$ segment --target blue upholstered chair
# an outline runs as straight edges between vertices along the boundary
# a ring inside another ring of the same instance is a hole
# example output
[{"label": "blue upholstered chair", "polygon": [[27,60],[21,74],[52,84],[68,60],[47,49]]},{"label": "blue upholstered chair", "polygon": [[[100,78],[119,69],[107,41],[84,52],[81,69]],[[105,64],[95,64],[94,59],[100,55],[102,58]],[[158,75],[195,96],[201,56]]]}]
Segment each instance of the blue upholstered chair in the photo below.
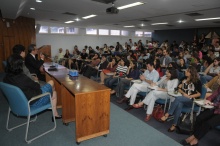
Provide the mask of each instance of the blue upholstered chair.
[{"label": "blue upholstered chair", "polygon": [[[199,112],[200,114],[201,108],[201,107],[197,105],[193,104],[193,106],[191,107],[183,107],[182,109],[182,113],[191,113],[192,108],[194,113],[195,112],[196,112],[198,116]],[[204,86],[202,86],[201,94],[200,99],[204,99],[207,91],[207,88]]]},{"label": "blue upholstered chair", "polygon": [[[54,126],[49,130],[33,138],[28,140],[29,123],[32,122],[36,121],[37,117],[37,114],[52,107],[52,101],[50,97],[50,103],[48,104],[37,108],[30,106],[30,102],[40,98],[43,96],[48,95],[51,97],[50,93],[46,93],[36,96],[32,98],[28,101],[26,97],[19,87],[17,87],[6,83],[0,82],[0,88],[7,99],[8,103],[9,103],[9,107],[7,119],[6,128],[8,131],[12,131],[12,130],[21,126],[26,125],[26,129],[25,140],[27,143],[30,143],[34,140],[56,129],[56,122],[53,112],[54,114],[53,107],[52,109],[52,113],[54,121]],[[10,113],[12,112],[15,116],[27,117],[27,122],[24,123],[10,128],[9,127]],[[34,119],[30,121],[30,117],[35,115],[35,117]]]}]

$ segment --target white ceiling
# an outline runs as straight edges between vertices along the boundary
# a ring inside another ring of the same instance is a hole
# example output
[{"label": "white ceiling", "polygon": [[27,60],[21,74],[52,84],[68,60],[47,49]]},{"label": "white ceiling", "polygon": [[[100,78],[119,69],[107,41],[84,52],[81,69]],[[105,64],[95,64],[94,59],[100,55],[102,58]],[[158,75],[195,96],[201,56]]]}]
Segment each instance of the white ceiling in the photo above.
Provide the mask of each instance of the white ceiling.
[{"label": "white ceiling", "polygon": [[[106,8],[111,7],[112,3],[106,4],[97,2],[90,0],[42,0],[42,3],[36,3],[36,0],[0,0],[0,7],[2,14],[3,18],[7,18],[14,19],[19,16],[23,16],[33,18],[39,23],[56,23],[60,25],[64,24],[65,21],[73,20],[79,17],[81,20],[68,25],[81,28],[90,27],[102,27],[100,28],[110,27],[122,29],[126,25],[134,25],[137,27],[129,29],[133,29],[157,30],[168,29],[195,28],[204,27],[220,27],[220,20],[205,21],[201,21],[197,22],[193,19],[201,18],[216,17],[220,17],[220,0],[115,0],[115,6],[117,7],[128,4],[138,1],[145,2],[144,5],[134,7],[122,10],[120,10],[118,14],[106,14]],[[91,14],[95,14],[99,16],[85,20],[81,19],[81,17],[86,16]],[[167,22],[172,26],[162,25],[152,26],[151,23],[157,23],[160,22]],[[203,14],[200,16],[195,16],[195,17],[184,15],[190,13],[198,13]],[[62,13],[68,12],[76,14],[75,16],[67,15]],[[186,21],[182,23],[176,22],[180,19]],[[32,6],[37,10],[29,10]],[[140,21],[145,19],[145,20],[151,20],[147,22]],[[141,27],[142,22],[146,26]]]}]

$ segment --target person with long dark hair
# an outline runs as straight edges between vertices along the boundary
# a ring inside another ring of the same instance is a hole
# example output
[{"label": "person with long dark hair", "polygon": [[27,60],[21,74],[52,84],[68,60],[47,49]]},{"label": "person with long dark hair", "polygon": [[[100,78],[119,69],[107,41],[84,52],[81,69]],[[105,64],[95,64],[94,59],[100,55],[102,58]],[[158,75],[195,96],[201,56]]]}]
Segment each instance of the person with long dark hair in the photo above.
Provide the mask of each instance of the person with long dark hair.
[{"label": "person with long dark hair", "polygon": [[149,121],[151,117],[151,113],[152,114],[155,102],[158,99],[169,99],[169,94],[168,96],[167,92],[173,92],[174,90],[174,88],[176,88],[178,84],[177,74],[176,69],[170,68],[168,68],[165,75],[157,82],[156,83],[152,83],[151,86],[158,86],[158,88],[149,92],[146,96],[143,101],[133,105],[134,108],[139,108],[143,106],[143,104],[149,105],[147,107],[147,108],[145,121]]},{"label": "person with long dark hair", "polygon": [[[189,145],[194,146],[198,145],[199,140],[203,138],[208,132],[217,126],[219,126],[220,124],[220,87],[219,87],[217,91],[216,91],[204,101],[204,104],[207,105],[211,105],[215,108],[211,109],[206,109],[205,111],[201,112],[199,116],[196,117],[196,121],[193,133],[192,135],[185,139],[180,142],[183,145]],[[220,79],[218,79],[217,82],[220,85]]]},{"label": "person with long dark hair", "polygon": [[[51,107],[53,108],[55,113],[54,114],[56,119],[59,119],[63,117],[59,115],[56,108],[57,102],[57,94],[55,90],[54,83],[52,80],[48,81],[47,84],[46,84],[41,87],[39,86],[41,85],[31,79],[23,73],[23,61],[22,57],[16,54],[15,54],[11,56],[10,56],[7,61],[8,66],[7,64],[8,71],[4,79],[3,78],[3,82],[16,86],[22,90],[28,100],[29,100],[33,97],[44,93],[49,92],[51,93],[52,103],[53,106]],[[50,102],[49,95],[46,95],[31,103],[31,107],[39,107],[45,105]]]},{"label": "person with long dark hair", "polygon": [[182,95],[175,98],[174,102],[172,102],[171,107],[169,110],[161,119],[162,122],[165,122],[169,116],[169,115],[173,115],[174,117],[173,125],[167,130],[170,132],[171,132],[175,131],[178,120],[181,114],[182,107],[184,106],[191,107],[193,103],[193,99],[195,98],[199,98],[201,94],[201,91],[202,85],[198,77],[198,74],[194,66],[189,66],[187,70],[185,71],[185,75],[186,77],[178,87],[178,93],[179,91]]},{"label": "person with long dark hair", "polygon": [[114,88],[111,92],[111,94],[117,93],[118,97],[121,98],[123,97],[124,89],[125,87],[130,85],[131,81],[139,78],[140,73],[137,67],[137,63],[135,62],[133,62],[131,61],[127,71],[126,76],[125,78],[121,78],[118,84],[115,89]]}]

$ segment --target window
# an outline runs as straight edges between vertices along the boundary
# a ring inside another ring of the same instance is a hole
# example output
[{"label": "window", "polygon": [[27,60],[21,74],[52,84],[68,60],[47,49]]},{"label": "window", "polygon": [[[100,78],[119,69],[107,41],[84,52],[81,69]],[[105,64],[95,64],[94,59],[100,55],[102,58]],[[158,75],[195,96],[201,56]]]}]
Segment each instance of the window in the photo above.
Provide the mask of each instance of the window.
[{"label": "window", "polygon": [[152,32],[144,32],[144,37],[152,37]]},{"label": "window", "polygon": [[97,29],[90,28],[86,28],[86,34],[93,35],[97,35]]},{"label": "window", "polygon": [[110,35],[120,36],[120,30],[110,30]]},{"label": "window", "polygon": [[139,37],[143,37],[143,32],[141,31],[135,31],[135,36]]},{"label": "window", "polygon": [[78,28],[70,27],[66,27],[66,34],[78,34]]},{"label": "window", "polygon": [[51,33],[57,33],[64,34],[64,27],[50,27],[51,31]]},{"label": "window", "polygon": [[109,35],[109,30],[107,29],[99,29],[99,35]]},{"label": "window", "polygon": [[129,32],[128,31],[122,30],[121,33],[122,36],[128,36],[129,34]]},{"label": "window", "polygon": [[40,29],[39,33],[48,33],[48,26],[41,26]]}]

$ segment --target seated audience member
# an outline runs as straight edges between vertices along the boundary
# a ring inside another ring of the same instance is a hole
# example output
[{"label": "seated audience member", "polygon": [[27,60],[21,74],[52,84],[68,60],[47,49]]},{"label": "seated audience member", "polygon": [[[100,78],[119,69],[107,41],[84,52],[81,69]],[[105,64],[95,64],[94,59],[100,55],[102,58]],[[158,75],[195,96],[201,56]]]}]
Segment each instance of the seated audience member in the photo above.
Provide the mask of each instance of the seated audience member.
[{"label": "seated audience member", "polygon": [[111,90],[111,94],[117,93],[118,97],[121,98],[122,98],[124,91],[125,86],[129,86],[131,84],[131,80],[134,80],[139,79],[140,73],[137,67],[137,64],[136,63],[131,61],[127,71],[126,76],[125,78],[121,78],[118,84],[115,89]]},{"label": "seated audience member", "polygon": [[190,54],[188,49],[184,49],[184,58],[189,59],[191,58],[191,54]]},{"label": "seated audience member", "polygon": [[133,105],[134,104],[136,97],[137,93],[140,92],[149,92],[149,90],[148,85],[149,87],[151,83],[156,82],[158,81],[159,77],[159,73],[155,70],[154,63],[152,62],[147,62],[146,67],[147,65],[147,70],[143,73],[145,74],[140,75],[140,79],[143,81],[140,83],[134,83],[129,90],[126,95],[122,99],[117,101],[118,103],[122,103],[126,101],[130,98],[130,102],[129,104],[130,106],[125,110],[129,110],[133,108],[132,104]]},{"label": "seated audience member", "polygon": [[158,99],[169,99],[169,94],[168,96],[167,92],[173,92],[176,87],[178,86],[178,82],[176,69],[170,68],[169,67],[166,71],[166,75],[163,76],[158,82],[154,83],[153,83],[149,86],[158,86],[158,88],[149,92],[146,96],[144,100],[143,101],[133,105],[134,108],[139,108],[143,106],[143,104],[146,104],[147,106],[147,113],[146,111],[147,117],[146,115],[145,121],[149,121],[151,117],[151,113],[152,114],[155,102]]},{"label": "seated audience member", "polygon": [[157,48],[156,51],[155,56],[159,58],[159,60],[162,56],[163,58],[163,52],[162,48]]},{"label": "seated audience member", "polygon": [[207,69],[213,62],[211,58],[207,56],[204,56],[203,59],[203,64],[204,70],[203,70],[204,72],[206,68]]},{"label": "seated audience member", "polygon": [[[13,54],[21,56],[23,60],[25,57],[25,47],[23,45],[17,44],[19,45],[15,45],[12,50],[13,50]],[[30,72],[26,66],[25,65],[24,60],[23,62],[23,73],[34,81],[37,82],[39,81],[37,77],[36,76],[32,76]],[[7,69],[6,67],[6,71],[7,73]],[[9,64],[8,62],[7,64]]]},{"label": "seated audience member", "polygon": [[160,64],[160,60],[159,59],[155,59],[154,62],[155,70],[159,73],[159,77],[162,77],[163,75],[163,74]]},{"label": "seated audience member", "polygon": [[77,45],[74,46],[74,50],[78,56],[79,55],[80,55],[81,52],[79,50]]},{"label": "seated audience member", "polygon": [[136,56],[135,56],[133,51],[131,50],[127,53],[129,53],[127,57],[127,60],[132,61],[137,61],[137,60]]},{"label": "seated audience member", "polygon": [[[88,59],[89,56],[88,53],[87,54],[85,49],[82,50],[82,53],[79,56],[78,60],[77,59],[78,67],[80,69],[82,68],[83,60]],[[81,70],[80,70],[81,71]]]},{"label": "seated audience member", "polygon": [[[34,81],[40,83],[41,86],[45,84],[45,82],[43,81],[38,80],[37,76],[35,75],[36,74],[32,75],[29,70],[25,65],[24,61],[23,62],[23,73]],[[13,48],[13,54],[19,55],[20,56],[24,59],[25,59],[25,47],[22,45],[15,45]]]},{"label": "seated audience member", "polygon": [[184,72],[182,71],[186,69],[186,67],[185,60],[183,58],[179,58],[179,62],[178,67],[179,72]]},{"label": "seated audience member", "polygon": [[62,65],[66,67],[68,66],[69,57],[70,59],[72,56],[69,51],[70,50],[66,49],[66,54],[65,52],[64,59],[62,61]]},{"label": "seated audience member", "polygon": [[[85,71],[83,75],[89,78],[92,76],[96,76],[97,74],[98,73],[99,73],[99,70],[102,70],[107,68],[108,63],[107,59],[105,55],[102,55],[102,57],[101,61],[99,65],[94,67],[90,66],[88,66],[86,71]],[[99,74],[97,75],[99,76]]]},{"label": "seated audience member", "polygon": [[201,65],[199,57],[197,57],[193,56],[193,58],[194,62],[193,60],[194,63],[190,64],[196,68],[197,72],[200,72],[201,68]]},{"label": "seated audience member", "polygon": [[93,67],[97,66],[100,62],[99,54],[97,53],[95,53],[91,60],[91,62],[89,63],[86,61],[84,61],[81,67],[81,72],[82,74],[86,71],[88,66]]},{"label": "seated audience member", "polygon": [[125,77],[128,69],[127,64],[127,60],[125,59],[121,59],[121,60],[118,64],[113,76],[114,77],[107,78],[104,80],[104,84],[108,87],[112,89],[114,84],[118,82],[118,78],[121,77]]},{"label": "seated audience member", "polygon": [[173,68],[178,70],[178,64],[177,66],[176,62],[170,62],[168,65],[169,68]]},{"label": "seated audience member", "polygon": [[73,50],[73,54],[71,54],[71,58],[69,59],[68,60],[68,68],[70,69],[74,69],[79,70],[78,62],[76,61],[80,61],[76,59],[79,59],[79,55],[76,55],[78,54],[74,51],[76,50]]},{"label": "seated audience member", "polygon": [[215,53],[215,49],[213,45],[210,45],[208,51],[208,56],[213,60],[216,58]]},{"label": "seated audience member", "polygon": [[184,106],[191,107],[193,103],[193,99],[195,98],[199,98],[201,94],[201,91],[202,85],[199,78],[198,79],[198,74],[194,66],[189,66],[185,73],[186,78],[179,84],[178,89],[179,87],[178,92],[179,92],[183,95],[181,96],[175,97],[174,103],[173,101],[169,110],[161,119],[162,122],[164,122],[168,119],[169,115],[173,115],[174,116],[173,125],[168,130],[168,132],[172,132],[175,131],[178,120],[181,114],[182,107]]},{"label": "seated audience member", "polygon": [[179,52],[179,54],[176,60],[176,63],[179,64],[180,57],[181,58],[183,58],[185,62],[187,62],[187,58],[184,56],[184,52]]},{"label": "seated audience member", "polygon": [[218,81],[220,78],[220,74],[219,72],[218,76],[213,77],[209,82],[205,84],[205,87],[208,88],[206,95],[206,97],[210,96],[211,94],[217,90],[219,86]]},{"label": "seated audience member", "polygon": [[88,58],[91,59],[93,58],[96,52],[95,52],[91,46],[89,46],[89,54]]},{"label": "seated audience member", "polygon": [[163,51],[163,55],[160,59],[161,67],[168,67],[168,65],[172,60],[172,59],[169,55],[169,54],[168,50],[164,49]]},{"label": "seated audience member", "polygon": [[37,50],[36,45],[32,44],[28,47],[28,53],[25,59],[25,64],[28,69],[29,69],[30,73],[33,73],[37,75],[38,79],[42,81],[46,81],[43,68],[44,58],[45,56],[42,54],[40,54],[40,58],[42,59],[38,60],[38,48]]},{"label": "seated audience member", "polygon": [[218,57],[216,58],[215,58],[213,63],[206,69],[204,73],[204,76],[208,82],[209,81],[214,77],[217,76],[220,71],[220,65],[219,67],[220,58]]},{"label": "seated audience member", "polygon": [[58,53],[55,57],[55,58],[56,61],[54,62],[61,63],[63,58],[64,58],[64,54],[62,48],[59,48],[59,52]]},{"label": "seated audience member", "polygon": [[[31,79],[23,73],[23,60],[21,56],[17,55],[13,55],[8,58],[8,71],[4,79],[2,80],[6,83],[16,86],[21,89],[24,93],[27,99],[28,100],[29,100],[33,97],[44,93],[49,92],[51,93],[52,103],[52,108],[53,108],[55,113],[54,114],[57,120],[63,117],[59,115],[56,108],[57,100],[57,94],[55,90],[54,83],[51,79],[47,84],[43,85],[45,86],[40,87],[40,85]],[[50,102],[49,96],[47,95],[48,96],[44,96],[35,101],[34,100],[31,104],[31,107],[39,107],[44,105]]]},{"label": "seated audience member", "polygon": [[114,57],[113,59],[112,57],[111,62],[109,62],[106,68],[107,69],[103,69],[100,74],[100,80],[101,80],[100,84],[104,84],[104,80],[109,77],[111,77],[105,74],[112,72],[115,72],[115,70],[117,67],[117,63]]},{"label": "seated audience member", "polygon": [[[207,98],[206,99],[204,103],[207,105],[211,105],[215,107],[212,109],[207,109],[200,113],[196,118],[196,120],[194,128],[192,135],[187,138],[186,139],[181,141],[181,144],[184,145],[194,146],[198,145],[199,140],[203,138],[209,131],[220,125],[220,87],[218,87],[218,88],[212,95]],[[220,85],[220,81],[219,79],[217,80],[218,86]]]}]

